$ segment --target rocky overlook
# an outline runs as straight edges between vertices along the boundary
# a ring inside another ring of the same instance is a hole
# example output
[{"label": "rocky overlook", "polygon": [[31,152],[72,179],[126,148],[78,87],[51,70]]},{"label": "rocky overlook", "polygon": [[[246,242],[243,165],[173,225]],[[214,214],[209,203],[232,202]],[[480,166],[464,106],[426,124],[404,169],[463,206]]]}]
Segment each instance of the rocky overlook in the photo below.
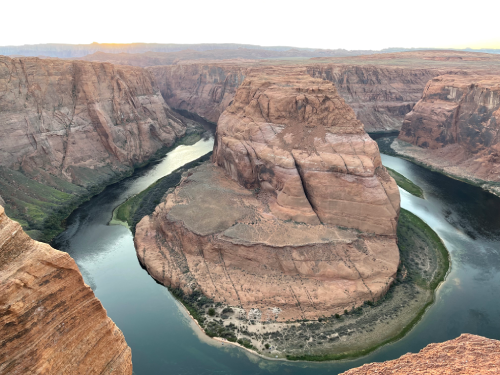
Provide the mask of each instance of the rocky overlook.
[{"label": "rocky overlook", "polygon": [[471,180],[494,182],[500,182],[500,161],[499,157],[500,147],[498,133],[500,121],[500,75],[474,75],[454,76],[446,75],[437,77],[431,80],[426,87],[422,98],[405,118],[401,132],[393,147],[397,151],[448,173]]},{"label": "rocky overlook", "polygon": [[500,361],[500,341],[490,339],[470,334],[463,334],[455,339],[441,343],[428,345],[418,353],[414,354],[409,353],[395,360],[378,363],[367,364],[343,373],[342,375],[379,375],[392,374],[405,375],[426,374],[439,375],[458,374],[462,375],[483,374],[498,374]]},{"label": "rocky overlook", "polygon": [[300,68],[293,71],[274,68],[248,75],[238,90],[233,102],[220,117],[213,160],[219,167],[207,162],[187,173],[179,186],[168,194],[152,215],[144,217],[136,228],[135,244],[139,260],[156,280],[173,289],[182,289],[184,293],[200,292],[218,302],[252,311],[262,319],[315,319],[377,299],[387,291],[395,276],[400,261],[395,235],[399,206],[399,193],[396,185],[381,163],[376,143],[367,136],[361,124],[330,82],[313,78]]},{"label": "rocky overlook", "polygon": [[[11,58],[0,56],[0,161],[1,189],[7,212],[17,220],[21,220],[26,228],[38,228],[36,221],[53,208],[63,206],[75,196],[83,196],[97,187],[113,181],[132,170],[133,166],[148,160],[161,148],[172,145],[177,138],[185,133],[186,123],[167,106],[152,76],[142,68],[122,66],[118,67],[110,64],[31,58]],[[33,212],[45,205],[45,210],[37,215]]]},{"label": "rocky overlook", "polygon": [[5,374],[132,374],[131,351],[126,342],[122,333],[107,315],[105,310],[90,288],[85,284],[78,268],[73,259],[66,253],[55,250],[48,245],[33,240],[24,232],[18,223],[9,219],[5,214],[4,209],[0,205],[0,329],[2,333],[0,337],[0,373]]}]

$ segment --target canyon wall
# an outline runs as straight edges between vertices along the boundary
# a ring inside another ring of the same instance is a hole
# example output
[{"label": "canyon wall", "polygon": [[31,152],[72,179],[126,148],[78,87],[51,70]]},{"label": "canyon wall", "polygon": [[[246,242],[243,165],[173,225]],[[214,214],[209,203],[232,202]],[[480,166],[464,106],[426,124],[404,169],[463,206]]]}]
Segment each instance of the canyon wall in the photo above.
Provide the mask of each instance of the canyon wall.
[{"label": "canyon wall", "polygon": [[132,374],[131,350],[127,345],[122,333],[107,315],[105,310],[90,288],[85,284],[77,266],[72,258],[66,253],[55,250],[48,245],[33,240],[24,232],[18,223],[9,219],[5,214],[4,210],[0,205],[0,332],[0,374]]},{"label": "canyon wall", "polygon": [[[327,64],[311,64],[305,61],[303,65],[311,76],[327,80],[335,84],[338,92],[342,97],[354,110],[358,118],[365,126],[365,130],[369,132],[399,130],[404,117],[420,98],[427,82],[441,73],[438,69],[407,68],[389,67],[369,65]],[[188,110],[216,123],[220,115],[233,100],[236,90],[248,73],[269,69],[264,66],[258,67],[250,62],[236,62],[219,62],[204,63],[188,62],[170,66],[160,66],[147,68],[155,78],[166,101],[172,108]]]},{"label": "canyon wall", "polygon": [[360,121],[365,125],[365,129],[369,132],[399,130],[402,124],[405,115],[410,112],[417,101],[421,98],[423,90],[429,80],[440,73],[435,69],[409,68],[369,65],[347,65],[319,64],[306,68],[313,77],[325,79],[334,83],[339,93],[344,99],[348,105],[352,107]]},{"label": "canyon wall", "polygon": [[138,258],[156,280],[174,289],[181,289],[188,294],[199,291],[218,302],[256,312],[260,319],[316,319],[321,316],[328,316],[377,299],[385,293],[394,279],[399,262],[399,253],[396,241],[396,228],[399,209],[399,190],[382,165],[376,143],[367,136],[352,110],[337,93],[332,83],[311,77],[304,69],[270,68],[264,71],[249,73],[237,91],[233,102],[219,118],[213,160],[218,166],[206,163],[188,172],[179,186],[168,194],[152,215],[144,217],[136,227],[135,244]]},{"label": "canyon wall", "polygon": [[172,108],[184,110],[194,113],[216,124],[221,114],[231,103],[238,88],[244,80],[247,68],[244,64],[222,63],[190,63],[167,66],[161,66],[146,68],[155,79],[165,100]]},{"label": "canyon wall", "polygon": [[33,213],[45,204],[45,211],[49,211],[55,206],[63,206],[75,196],[81,196],[119,178],[150,158],[161,148],[172,145],[178,137],[185,133],[186,125],[182,117],[171,110],[165,102],[150,73],[141,68],[98,63],[31,58],[12,59],[0,55],[0,183],[0,187],[8,214],[22,221],[25,228],[36,226],[36,221],[47,212]]},{"label": "canyon wall", "polygon": [[387,374],[410,375],[427,374],[438,375],[459,374],[463,375],[482,374],[498,374],[500,362],[500,341],[469,334],[463,334],[459,337],[442,343],[428,345],[418,353],[414,354],[409,353],[404,355],[398,359],[379,363],[366,364],[360,367],[346,371],[341,375],[373,375]]},{"label": "canyon wall", "polygon": [[392,145],[396,150],[417,160],[451,174],[471,180],[494,182],[500,182],[500,139],[498,134],[500,125],[500,75],[470,75],[462,76],[443,75],[430,80],[426,87],[422,98],[405,118],[398,140]]}]

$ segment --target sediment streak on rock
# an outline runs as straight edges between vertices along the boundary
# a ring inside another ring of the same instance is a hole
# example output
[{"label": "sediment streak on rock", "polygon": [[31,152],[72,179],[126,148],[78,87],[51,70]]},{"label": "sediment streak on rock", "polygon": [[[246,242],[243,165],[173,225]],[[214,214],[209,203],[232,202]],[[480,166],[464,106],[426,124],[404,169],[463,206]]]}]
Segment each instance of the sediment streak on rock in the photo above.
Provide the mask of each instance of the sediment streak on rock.
[{"label": "sediment streak on rock", "polygon": [[9,219],[0,206],[0,374],[132,374],[131,350],[127,345],[122,333],[107,315],[105,310],[90,288],[85,284],[77,266],[72,258],[66,253],[55,250],[48,245],[33,240],[24,232],[18,223]]}]

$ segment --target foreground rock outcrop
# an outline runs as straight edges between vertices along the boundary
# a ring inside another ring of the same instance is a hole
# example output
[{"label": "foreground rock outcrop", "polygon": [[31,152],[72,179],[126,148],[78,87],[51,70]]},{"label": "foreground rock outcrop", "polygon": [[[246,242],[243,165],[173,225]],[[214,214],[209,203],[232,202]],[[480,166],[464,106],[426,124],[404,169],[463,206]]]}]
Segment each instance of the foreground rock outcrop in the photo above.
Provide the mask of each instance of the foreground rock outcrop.
[{"label": "foreground rock outcrop", "polygon": [[[152,76],[143,68],[116,66],[110,64],[31,58],[11,58],[0,56],[0,188],[9,215],[23,222],[25,228],[42,230],[39,219],[67,204],[74,196],[83,196],[131,171],[134,166],[151,158],[159,149],[172,145],[177,138],[185,133],[186,127],[184,120],[167,106]],[[23,190],[30,184],[28,191]]]},{"label": "foreground rock outcrop", "polygon": [[11,220],[5,215],[4,208],[0,208],[0,374],[132,374],[131,351],[127,345],[122,333],[107,315],[105,310],[90,288],[85,284],[77,266],[71,257],[66,253],[55,250],[48,245],[33,240],[23,231],[18,223]]},{"label": "foreground rock outcrop", "polygon": [[443,343],[431,344],[426,347],[416,354],[407,354],[395,360],[379,363],[375,363],[367,364],[343,373],[342,375],[383,375],[387,374],[410,375],[421,374],[444,375],[455,374],[459,375],[486,374],[498,374],[500,371],[500,341],[490,339],[470,334],[462,334],[460,337]]},{"label": "foreground rock outcrop", "polygon": [[262,319],[315,319],[321,316],[339,313],[370,300],[376,300],[387,291],[395,276],[399,262],[399,253],[396,243],[396,227],[399,210],[399,193],[396,185],[381,163],[376,143],[368,137],[353,112],[340,97],[331,83],[310,77],[303,69],[289,70],[275,68],[249,75],[237,91],[233,104],[223,113],[219,120],[213,160],[218,165],[204,164],[190,171],[177,188],[168,195],[151,216],[143,218],[136,228],[135,244],[139,259],[153,277],[164,285],[190,293],[199,291],[219,302],[252,310]]},{"label": "foreground rock outcrop", "polygon": [[393,147],[396,151],[450,174],[478,182],[500,182],[500,139],[498,133],[500,126],[500,75],[478,75],[456,76],[444,75],[432,79],[427,85],[422,98],[410,113],[406,116],[399,136]]}]

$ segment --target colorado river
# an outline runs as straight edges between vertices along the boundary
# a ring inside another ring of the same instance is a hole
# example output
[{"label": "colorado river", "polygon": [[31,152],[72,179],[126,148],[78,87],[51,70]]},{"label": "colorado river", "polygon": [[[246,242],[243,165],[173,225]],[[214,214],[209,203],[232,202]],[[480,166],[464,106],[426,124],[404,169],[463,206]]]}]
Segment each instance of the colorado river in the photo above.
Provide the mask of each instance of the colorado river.
[{"label": "colorado river", "polygon": [[500,199],[480,189],[430,171],[401,159],[382,155],[383,164],[394,169],[423,188],[426,199],[422,200],[401,190],[402,206],[420,217],[438,233],[451,253],[452,269],[446,280],[437,291],[436,301],[413,330],[401,340],[358,360],[333,363],[295,363],[265,360],[233,346],[216,344],[202,336],[166,288],[156,283],[140,266],[135,253],[132,234],[125,226],[107,225],[115,208],[129,197],[143,190],[159,178],[212,150],[213,139],[200,141],[193,146],[180,146],[168,154],[161,162],[138,171],[131,177],[109,187],[76,210],[67,221],[68,227],[53,243],[54,247],[67,252],[75,259],[84,277],[106,309],[109,315],[123,332],[132,352],[134,373],[138,375],[177,374],[265,374],[273,373],[300,374],[336,374],[368,362],[394,359],[408,352],[416,352],[431,342],[440,342],[457,337],[462,333],[473,333],[500,340],[500,213]]}]

